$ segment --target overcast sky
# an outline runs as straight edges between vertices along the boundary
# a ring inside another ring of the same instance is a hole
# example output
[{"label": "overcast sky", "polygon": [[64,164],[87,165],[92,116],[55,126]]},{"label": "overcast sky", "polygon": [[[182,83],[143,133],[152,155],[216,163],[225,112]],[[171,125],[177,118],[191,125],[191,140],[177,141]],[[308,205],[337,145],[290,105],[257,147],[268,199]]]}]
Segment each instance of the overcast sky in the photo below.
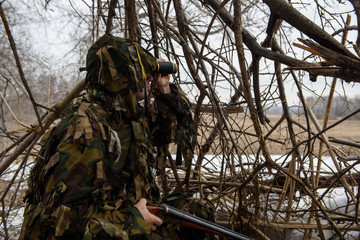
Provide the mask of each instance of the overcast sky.
[{"label": "overcast sky", "polygon": [[[39,61],[52,68],[52,73],[59,74],[69,71],[78,71],[79,67],[83,66],[84,57],[78,52],[73,50],[73,43],[69,33],[81,36],[82,32],[75,32],[74,29],[80,29],[77,27],[85,27],[86,23],[81,24],[79,21],[69,21],[69,18],[61,17],[69,12],[67,9],[71,8],[68,0],[61,0],[51,1],[46,11],[43,7],[44,1],[32,0],[27,1],[32,8],[25,8],[19,4],[18,11],[31,11],[26,13],[31,16],[31,20],[24,27],[28,28],[28,33],[31,39],[33,48],[37,55]],[[314,90],[320,95],[328,95],[329,87],[333,79],[329,78],[319,77],[316,83],[309,80],[304,84],[310,91]],[[359,84],[348,83],[338,80],[336,90],[342,96],[345,88],[348,97],[353,97],[359,94]],[[298,99],[296,95],[297,90],[291,79],[285,81],[286,85],[287,95],[290,105],[298,103]],[[310,7],[302,9],[302,13],[312,20],[318,23],[318,19],[315,16]],[[83,1],[71,1],[74,7],[80,12],[85,9]],[[342,11],[351,10],[352,6],[349,3],[345,5],[334,4],[334,6],[340,6],[342,9],[335,9],[332,11]],[[297,41],[296,38],[300,36],[297,30],[293,30],[293,36],[288,36],[293,42]],[[356,32],[352,31],[349,35],[349,40],[356,39]],[[258,42],[260,42],[264,39],[262,35],[257,36]],[[356,21],[356,17],[352,16],[352,24],[355,25]],[[311,93],[304,89],[305,96],[309,96]],[[267,86],[266,80],[260,82],[265,86]],[[17,4],[16,1],[11,1],[11,4]],[[256,31],[256,29],[251,29],[251,31]]]}]

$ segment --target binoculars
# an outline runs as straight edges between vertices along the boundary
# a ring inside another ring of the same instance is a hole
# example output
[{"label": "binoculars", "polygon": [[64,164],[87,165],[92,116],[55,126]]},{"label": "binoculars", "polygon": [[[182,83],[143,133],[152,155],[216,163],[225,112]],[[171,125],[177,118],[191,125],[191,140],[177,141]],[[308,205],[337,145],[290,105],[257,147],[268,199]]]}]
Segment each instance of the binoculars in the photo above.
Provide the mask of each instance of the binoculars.
[{"label": "binoculars", "polygon": [[[178,70],[178,65],[176,63],[168,62],[158,62],[157,68],[156,68],[155,72],[165,76],[166,75],[173,74],[177,72]],[[85,71],[86,71],[86,67],[82,67],[78,69],[80,72]]]},{"label": "binoculars", "polygon": [[168,62],[158,62],[157,69],[156,68],[155,72],[160,73],[160,74],[165,76],[166,75],[176,73],[178,70],[178,65],[176,63]]}]

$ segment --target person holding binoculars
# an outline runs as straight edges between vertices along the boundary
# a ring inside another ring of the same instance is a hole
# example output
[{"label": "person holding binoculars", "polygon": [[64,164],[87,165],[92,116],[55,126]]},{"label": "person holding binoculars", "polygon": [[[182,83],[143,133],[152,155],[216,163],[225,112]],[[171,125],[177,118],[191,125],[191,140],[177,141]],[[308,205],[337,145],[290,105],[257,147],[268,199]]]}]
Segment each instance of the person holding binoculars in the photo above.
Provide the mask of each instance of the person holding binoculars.
[{"label": "person holding binoculars", "polygon": [[[165,230],[168,226],[158,217],[147,211],[146,202],[158,203],[164,201],[155,180],[155,174],[164,164],[163,146],[175,141],[185,161],[191,161],[196,136],[189,103],[183,91],[170,82],[170,74],[178,70],[176,65],[155,58],[137,43],[110,35],[104,35],[92,45],[88,52],[86,62],[86,95],[75,100],[59,123],[45,134],[41,141],[42,148],[31,172],[28,183],[29,189],[25,197],[26,207],[20,239],[160,239],[181,239],[176,233]],[[150,97],[154,97],[154,101],[149,101]]]}]

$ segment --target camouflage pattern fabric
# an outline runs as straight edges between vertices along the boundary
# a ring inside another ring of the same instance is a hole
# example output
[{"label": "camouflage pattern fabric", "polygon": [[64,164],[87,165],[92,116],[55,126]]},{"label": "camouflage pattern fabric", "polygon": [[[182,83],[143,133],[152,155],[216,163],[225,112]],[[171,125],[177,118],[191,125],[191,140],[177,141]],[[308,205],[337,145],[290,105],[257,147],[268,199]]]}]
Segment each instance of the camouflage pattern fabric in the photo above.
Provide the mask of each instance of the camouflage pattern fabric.
[{"label": "camouflage pattern fabric", "polygon": [[[175,85],[170,85],[172,92],[178,92],[178,94],[161,94],[159,91],[155,90],[155,94],[156,98],[155,103],[159,113],[156,123],[158,125],[153,127],[154,130],[153,135],[155,140],[161,145],[165,145],[171,142],[175,142],[178,147],[176,161],[178,165],[182,164],[182,158],[185,162],[185,166],[191,163],[193,156],[193,147],[196,141],[196,136],[195,127],[193,122],[191,113],[189,110],[189,102],[188,102],[184,92],[180,89],[176,89]],[[169,129],[172,130],[170,134],[167,133]]]},{"label": "camouflage pattern fabric", "polygon": [[110,35],[105,35],[92,45],[87,54],[86,65],[87,72],[86,81],[87,85],[97,88],[102,87],[106,88],[109,92],[120,92],[121,100],[117,105],[127,111],[124,113],[127,118],[133,117],[137,115],[137,103],[135,93],[137,89],[143,89],[145,86],[146,74],[154,75],[154,72],[157,67],[157,61],[151,54],[136,43],[124,38],[120,38]]},{"label": "camouflage pattern fabric", "polygon": [[[58,125],[46,132],[41,142],[42,147],[28,181],[29,189],[25,197],[26,205],[23,225],[19,239],[143,239],[150,236],[150,230],[139,211],[134,205],[142,197],[154,202],[160,202],[160,194],[155,182],[154,169],[160,166],[157,159],[156,147],[179,139],[180,132],[195,140],[195,135],[189,105],[184,93],[172,84],[170,95],[156,92],[154,104],[147,112],[136,100],[134,93],[144,80],[144,73],[152,73],[155,59],[139,46],[126,40],[107,35],[99,39],[90,49],[87,58],[87,93],[84,97],[75,100],[66,115]],[[187,157],[192,155],[193,141],[177,141]],[[108,89],[108,83],[122,86],[120,91],[112,92]]]}]

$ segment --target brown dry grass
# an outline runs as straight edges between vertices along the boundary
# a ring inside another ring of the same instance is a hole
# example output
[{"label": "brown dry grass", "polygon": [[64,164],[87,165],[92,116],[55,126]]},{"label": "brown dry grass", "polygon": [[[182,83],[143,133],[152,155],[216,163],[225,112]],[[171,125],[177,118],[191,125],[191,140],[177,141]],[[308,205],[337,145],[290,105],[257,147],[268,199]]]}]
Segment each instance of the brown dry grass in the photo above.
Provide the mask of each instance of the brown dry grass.
[{"label": "brown dry grass", "polygon": [[[255,131],[251,119],[246,115],[242,113],[227,116],[229,120],[229,125],[232,130],[232,135],[241,150],[248,154],[256,153],[258,148],[257,139],[255,136]],[[289,131],[287,123],[285,119],[268,137],[267,142],[267,146],[271,155],[281,155],[290,151],[292,147],[289,137]],[[326,131],[326,136],[341,139],[349,140],[360,143],[360,121],[356,120],[348,120]],[[200,146],[204,143],[211,132],[216,122],[210,114],[203,114],[201,127],[199,128],[198,139]],[[209,154],[219,153],[223,151],[222,147],[227,147],[231,144],[229,135],[224,126],[223,131],[225,135],[216,138],[214,143],[210,149]],[[301,142],[308,140],[308,133],[298,125],[294,124],[294,131],[296,135],[296,141]],[[274,125],[278,122],[282,115],[266,115],[271,122],[262,127],[264,134],[266,135]],[[305,117],[301,115],[292,115],[293,120],[306,128],[307,124]],[[0,151],[4,150],[11,143],[8,138],[2,137],[2,141],[0,141]],[[319,154],[319,139],[314,142],[307,146],[313,147],[312,153]],[[13,121],[9,121],[9,129],[14,130],[14,129],[23,128]],[[344,147],[337,144],[333,145],[349,154],[353,152],[349,147]],[[313,133],[318,133],[313,123],[310,121],[310,128]],[[299,149],[302,151],[308,151],[308,148],[304,142]],[[176,154],[176,145],[170,145],[170,152]],[[337,119],[329,120],[328,126],[339,120]],[[323,123],[322,118],[319,122],[322,127]],[[228,146],[224,146],[225,141],[230,144]],[[324,156],[329,154],[325,151],[323,151]],[[196,153],[198,152],[196,148]]]},{"label": "brown dry grass", "polygon": [[[250,118],[244,114],[237,114],[237,116],[230,118],[229,125],[232,130],[232,136],[241,150],[247,154],[255,154],[259,147],[253,124]],[[314,124],[310,120],[308,124],[304,116],[295,115],[291,118],[298,124],[293,124],[293,129],[297,143],[300,143],[299,151],[304,153],[310,150],[313,154],[319,154],[320,139],[308,142],[309,136],[308,131],[304,130],[309,123],[311,133],[310,137],[318,133]],[[281,155],[289,152],[293,147],[290,140],[288,123],[284,119],[268,137],[266,143],[271,155]],[[360,121],[354,120],[347,120],[326,131],[326,136],[338,139],[345,139],[360,143]],[[231,145],[231,139],[225,127],[223,129],[224,135],[217,137],[209,152],[210,154],[223,152],[223,147],[229,147]],[[215,124],[215,121],[209,116],[203,116],[203,122],[200,129],[198,141],[199,141],[200,145],[204,144]],[[268,134],[271,129],[278,122],[282,115],[266,115],[271,122],[262,127],[264,135]],[[352,154],[355,149],[348,147],[333,143],[333,146],[340,152],[342,151],[347,154]],[[329,120],[328,126],[338,121],[338,119]],[[321,154],[328,155],[328,153],[324,147]],[[319,120],[320,125],[323,126],[323,120]],[[227,146],[223,145],[228,142]]]},{"label": "brown dry grass", "polygon": [[[343,139],[350,140],[356,142],[360,142],[360,121],[354,120],[347,120],[332,128],[325,132],[325,134],[328,138],[330,137],[338,139]],[[281,146],[278,144],[270,143],[270,148],[272,149],[271,154],[282,154],[292,147],[289,140],[287,140],[285,146]],[[288,136],[288,130],[286,121],[284,121],[271,136],[276,139],[278,138],[280,139],[284,136]],[[294,131],[297,135],[296,136],[296,141],[304,141],[308,139],[308,132],[296,125],[294,127]],[[304,116],[296,116],[292,119],[297,122],[301,125],[305,127],[308,125]],[[317,139],[314,144],[313,153],[318,154],[319,152],[320,140]],[[338,144],[333,144],[333,146],[338,148],[346,152],[352,151],[349,147],[345,147]],[[272,123],[276,122],[280,119],[281,115],[268,115]],[[310,128],[313,133],[317,134],[320,131],[317,131],[315,125],[310,121]],[[333,120],[329,120],[327,126],[330,126],[339,120],[335,119]],[[322,119],[318,121],[321,127],[323,126],[323,121]],[[329,154],[326,152],[322,152],[326,155]],[[305,151],[304,147],[301,148]]]}]

